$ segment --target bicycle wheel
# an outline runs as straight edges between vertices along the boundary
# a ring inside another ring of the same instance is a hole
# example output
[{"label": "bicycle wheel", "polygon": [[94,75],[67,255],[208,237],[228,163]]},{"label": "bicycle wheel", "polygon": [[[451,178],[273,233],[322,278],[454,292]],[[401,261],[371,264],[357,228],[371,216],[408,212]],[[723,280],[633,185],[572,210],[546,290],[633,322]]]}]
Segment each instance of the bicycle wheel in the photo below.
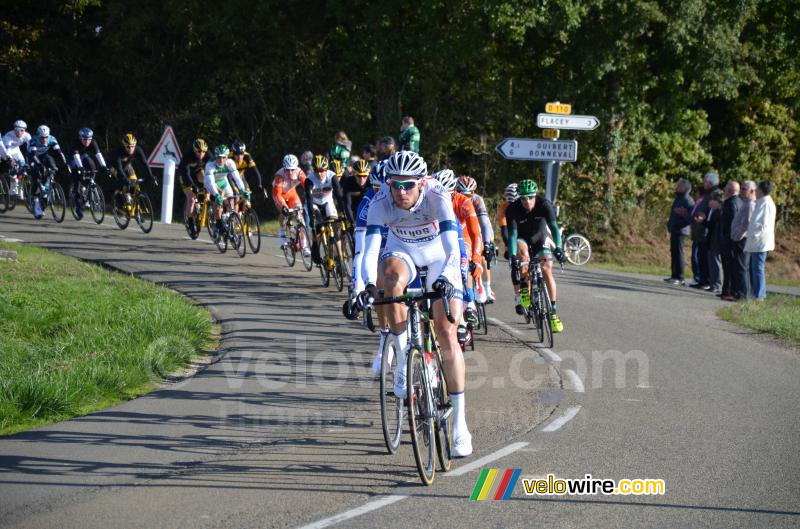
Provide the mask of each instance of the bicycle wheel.
[{"label": "bicycle wheel", "polygon": [[587,238],[579,234],[571,234],[566,239],[564,246],[564,248],[568,261],[574,265],[580,266],[586,264],[591,258],[592,253],[590,244]]},{"label": "bicycle wheel", "polygon": [[77,201],[76,190],[73,184],[67,194],[67,205],[72,215],[74,220],[79,221],[77,210]]},{"label": "bicycle wheel", "polygon": [[318,265],[321,277],[322,286],[326,288],[330,285],[330,271],[328,267],[328,262],[329,256],[328,252],[329,248],[324,235],[322,240],[318,241],[317,243],[319,251],[320,264]]},{"label": "bicycle wheel", "polygon": [[403,399],[398,399],[394,394],[394,373],[398,360],[396,342],[387,337],[382,355],[382,361],[380,377],[380,390],[381,416],[384,440],[389,453],[394,454],[399,447],[402,433],[403,407]]},{"label": "bicycle wheel", "polygon": [[297,240],[298,232],[295,226],[288,226],[287,230],[289,235],[286,243],[283,247],[283,251],[286,262],[289,267],[293,267],[295,263],[296,259],[296,255],[295,246],[297,244]]},{"label": "bicycle wheel", "polygon": [[3,174],[0,178],[0,213],[4,213],[9,210],[10,196],[10,191],[8,181]]},{"label": "bicycle wheel", "polygon": [[[309,232],[308,227],[304,225],[297,225],[297,235],[296,240],[301,241],[300,249],[301,259],[306,271],[311,271],[313,267],[313,263],[310,251],[307,256],[303,249],[310,247],[311,238]],[[304,243],[302,243],[301,236],[304,237]]]},{"label": "bicycle wheel", "polygon": [[549,294],[546,284],[542,279],[541,282],[539,294],[540,315],[541,313],[540,322],[541,327],[540,336],[541,336],[540,340],[545,348],[552,348],[554,341],[552,327],[550,319],[552,310]]},{"label": "bicycle wheel", "polygon": [[477,310],[480,328],[482,332],[482,334],[487,335],[488,333],[488,324],[485,307],[485,303],[476,303]]},{"label": "bicycle wheel", "polygon": [[[344,265],[341,253],[340,254],[338,246],[335,241],[330,244],[333,258],[333,267],[332,274],[334,278],[334,282],[338,292],[342,292],[344,287],[344,272],[343,274]],[[344,245],[344,241],[339,243]]]},{"label": "bicycle wheel", "polygon": [[247,246],[246,238],[243,225],[237,213],[231,213],[228,222],[229,238],[232,246],[240,258],[244,258],[246,254]]},{"label": "bicycle wheel", "polygon": [[252,207],[247,212],[245,218],[247,241],[253,254],[257,254],[260,250],[261,240],[259,220],[257,213]]},{"label": "bicycle wheel", "polygon": [[452,466],[452,443],[453,421],[453,410],[452,403],[449,401],[440,356],[435,359],[437,367],[436,373],[437,379],[437,386],[434,390],[434,396],[436,407],[436,442],[437,454],[441,471],[448,472]]},{"label": "bicycle wheel", "polygon": [[24,192],[24,202],[27,209],[29,213],[33,214],[34,208],[34,198],[32,192],[32,185],[30,179],[26,178],[23,184]]},{"label": "bicycle wheel", "polygon": [[58,223],[63,223],[66,212],[66,200],[63,189],[57,182],[53,181],[48,194],[49,207],[54,219]]},{"label": "bicycle wheel", "polygon": [[115,222],[119,228],[123,230],[127,228],[130,221],[130,209],[125,205],[119,208],[117,204],[124,203],[124,195],[116,194],[115,193],[113,201],[114,201],[112,212]]},{"label": "bicycle wheel", "polygon": [[216,219],[214,218],[213,209],[210,205],[206,205],[201,208],[201,215],[203,207],[205,208],[205,221],[208,234],[213,242],[217,238]]},{"label": "bicycle wheel", "polygon": [[434,480],[436,468],[436,447],[432,392],[428,384],[424,355],[415,347],[409,351],[408,358],[407,383],[407,393],[409,405],[408,416],[413,450],[417,469],[423,484],[430,485]]},{"label": "bicycle wheel", "polygon": [[344,272],[345,277],[349,279],[353,264],[354,246],[353,238],[349,231],[343,229],[341,238],[342,242],[342,248]]},{"label": "bicycle wheel", "polygon": [[153,224],[153,207],[148,195],[144,192],[140,192],[137,199],[135,214],[136,221],[140,228],[144,233],[148,233],[152,230]]},{"label": "bicycle wheel", "polygon": [[96,224],[102,224],[105,216],[105,198],[102,189],[98,186],[94,186],[90,188],[89,195],[89,202],[91,214]]},{"label": "bicycle wheel", "polygon": [[[12,177],[9,175],[7,175],[7,183],[9,190],[9,200],[7,206],[7,210],[11,211],[15,208],[17,204],[17,200],[19,200],[19,196],[11,196],[10,193],[12,182]],[[23,190],[24,195],[24,199],[27,200],[27,190],[24,185],[24,182],[20,182],[18,190]]]}]

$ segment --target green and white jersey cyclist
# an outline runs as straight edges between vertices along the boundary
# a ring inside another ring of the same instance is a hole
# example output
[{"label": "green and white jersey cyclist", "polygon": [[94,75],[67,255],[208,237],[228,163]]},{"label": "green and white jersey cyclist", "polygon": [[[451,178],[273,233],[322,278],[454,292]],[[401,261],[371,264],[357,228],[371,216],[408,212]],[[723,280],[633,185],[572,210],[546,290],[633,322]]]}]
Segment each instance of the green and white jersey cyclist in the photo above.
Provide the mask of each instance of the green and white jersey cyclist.
[{"label": "green and white jersey cyclist", "polygon": [[[215,199],[215,218],[220,221],[222,214],[222,205],[225,200],[233,200],[234,194],[229,178],[233,180],[238,189],[245,189],[244,185],[240,177],[234,161],[229,158],[229,149],[225,144],[215,147],[214,152],[215,158],[206,164],[204,172],[204,182],[205,190],[209,192]],[[250,191],[243,192],[248,201],[250,198]]]}]

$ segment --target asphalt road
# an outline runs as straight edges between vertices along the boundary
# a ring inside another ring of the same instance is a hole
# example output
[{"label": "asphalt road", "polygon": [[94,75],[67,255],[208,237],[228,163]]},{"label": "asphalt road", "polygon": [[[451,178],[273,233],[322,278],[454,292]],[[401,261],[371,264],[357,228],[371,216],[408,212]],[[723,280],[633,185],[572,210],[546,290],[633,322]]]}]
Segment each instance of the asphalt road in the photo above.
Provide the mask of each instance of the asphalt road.
[{"label": "asphalt road", "polygon": [[[552,351],[536,349],[532,331],[513,312],[506,268],[500,265],[494,287],[501,301],[488,309],[496,323],[466,358],[469,370],[468,417],[477,453],[456,463],[450,475],[439,474],[433,487],[419,486],[408,442],[393,457],[386,454],[382,439],[376,385],[368,371],[377,336],[340,317],[341,294],[320,287],[317,273],[286,267],[274,239],[266,238],[261,254],[240,259],[229,253],[221,256],[209,242],[187,240],[182,227],[157,225],[151,234],[117,230],[110,217],[102,227],[90,223],[37,221],[17,211],[0,217],[0,236],[26,241],[162,283],[208,306],[223,330],[219,360],[195,376],[103,412],[0,439],[0,527],[258,527],[294,527],[339,521],[337,527],[472,527],[525,527],[546,525],[557,527],[703,526],[716,527],[800,527],[800,421],[800,354],[794,349],[716,319],[713,311],[722,303],[708,294],[668,286],[657,280],[573,268],[559,274],[559,310],[566,327]],[[646,496],[526,496],[520,480],[509,501],[468,501],[482,468],[519,468],[523,477],[582,478],[586,473],[600,479],[648,478],[665,480],[666,494]]]}]

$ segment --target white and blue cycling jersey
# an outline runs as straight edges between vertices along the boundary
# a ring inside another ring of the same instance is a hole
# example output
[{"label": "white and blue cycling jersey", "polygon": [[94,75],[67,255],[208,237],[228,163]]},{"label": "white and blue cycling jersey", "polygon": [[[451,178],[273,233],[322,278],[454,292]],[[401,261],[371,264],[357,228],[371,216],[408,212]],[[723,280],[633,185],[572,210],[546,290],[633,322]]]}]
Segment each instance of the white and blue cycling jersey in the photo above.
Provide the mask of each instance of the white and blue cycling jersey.
[{"label": "white and blue cycling jersey", "polygon": [[[363,290],[365,285],[362,272],[363,255],[367,224],[367,217],[370,203],[376,192],[374,186],[367,190],[357,208],[356,215],[356,223],[354,231],[354,241],[355,245],[352,274],[352,283],[354,292],[359,292]],[[384,226],[381,233],[382,238],[380,249],[382,251],[385,245],[388,228]]]},{"label": "white and blue cycling jersey", "polygon": [[28,153],[34,160],[38,162],[38,157],[42,155],[47,154],[50,150],[57,151],[63,156],[61,152],[60,146],[57,140],[54,136],[50,135],[45,142],[42,142],[41,137],[35,136],[28,141],[27,146]]},{"label": "white and blue cycling jersey", "polygon": [[[407,210],[397,207],[387,184],[383,185],[369,203],[362,271],[364,282],[376,284],[379,262],[389,257],[401,258],[408,267],[410,282],[416,278],[418,267],[428,267],[427,288],[431,289],[433,283],[440,277],[446,278],[460,295],[462,290],[461,265],[461,253],[458,242],[458,223],[449,196],[438,182],[426,177],[420,192],[420,196],[416,204]],[[383,227],[388,227],[385,249],[380,250]]]}]

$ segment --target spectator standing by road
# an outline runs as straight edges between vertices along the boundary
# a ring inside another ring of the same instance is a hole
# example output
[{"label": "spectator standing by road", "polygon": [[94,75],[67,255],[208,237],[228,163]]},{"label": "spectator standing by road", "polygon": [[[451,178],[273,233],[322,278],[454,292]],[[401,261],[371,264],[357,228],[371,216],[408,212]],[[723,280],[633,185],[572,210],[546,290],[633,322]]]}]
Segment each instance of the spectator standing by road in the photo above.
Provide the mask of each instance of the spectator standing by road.
[{"label": "spectator standing by road", "polygon": [[414,118],[410,116],[406,116],[402,118],[401,128],[400,129],[401,133],[399,137],[400,146],[400,150],[407,150],[419,153],[420,135],[419,129],[415,125]]},{"label": "spectator standing by road", "polygon": [[739,183],[735,181],[729,181],[725,188],[725,198],[722,206],[722,210],[720,232],[720,244],[723,272],[722,295],[722,299],[728,301],[734,301],[735,299],[733,286],[735,273],[734,257],[734,243],[731,238],[731,233],[733,221],[742,204],[742,200],[739,196],[740,188]]},{"label": "spectator standing by road", "polygon": [[688,180],[682,178],[676,183],[675,196],[667,226],[670,236],[671,270],[671,277],[664,280],[669,283],[675,285],[684,285],[684,269],[685,265],[684,252],[684,243],[690,231],[691,217],[691,212],[694,207],[694,201],[689,194],[691,190],[691,185]]},{"label": "spectator standing by road", "polygon": [[352,144],[347,135],[344,131],[340,131],[335,134],[334,140],[335,142],[330,151],[330,159],[331,165],[334,160],[339,160],[341,163],[341,167],[345,168],[349,167],[351,154]]},{"label": "spectator standing by road", "polygon": [[776,207],[771,197],[772,183],[765,180],[758,183],[756,191],[756,201],[754,210],[747,228],[747,240],[745,246],[745,252],[749,253],[749,266],[751,289],[751,294],[756,300],[763,301],[766,296],[766,288],[765,265],[767,253],[774,250],[774,230],[776,215]]},{"label": "spectator standing by road", "polygon": [[721,230],[722,224],[722,203],[724,196],[723,191],[717,188],[711,194],[708,201],[709,207],[705,223],[708,231],[706,241],[707,249],[708,277],[708,285],[702,288],[717,295],[721,295],[722,278],[722,265],[721,260],[722,238]]},{"label": "spectator standing by road", "polygon": [[737,301],[747,297],[749,281],[748,276],[749,261],[744,250],[747,238],[747,228],[755,206],[756,184],[750,180],[745,180],[742,185],[740,192],[741,206],[735,216],[731,228],[731,241],[733,245],[734,266],[733,281],[733,296]]},{"label": "spectator standing by road", "polygon": [[696,288],[701,288],[708,290],[709,281],[708,260],[708,247],[707,240],[708,230],[706,220],[708,216],[710,199],[711,193],[718,189],[719,177],[717,173],[713,172],[709,172],[704,176],[703,187],[703,194],[701,200],[696,201],[696,205],[693,215],[693,223],[691,228],[691,232],[693,241],[693,255],[696,255],[699,271],[700,278],[688,286]]}]

